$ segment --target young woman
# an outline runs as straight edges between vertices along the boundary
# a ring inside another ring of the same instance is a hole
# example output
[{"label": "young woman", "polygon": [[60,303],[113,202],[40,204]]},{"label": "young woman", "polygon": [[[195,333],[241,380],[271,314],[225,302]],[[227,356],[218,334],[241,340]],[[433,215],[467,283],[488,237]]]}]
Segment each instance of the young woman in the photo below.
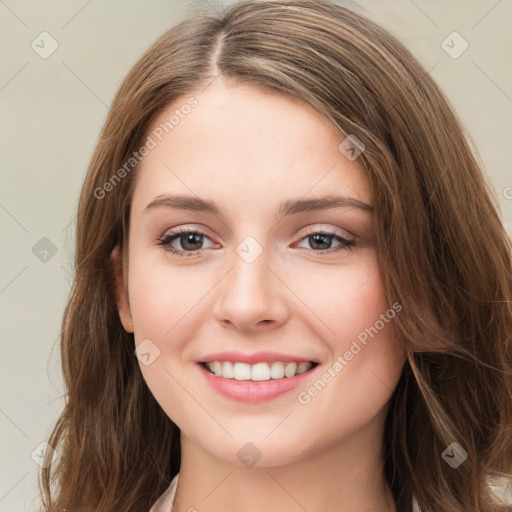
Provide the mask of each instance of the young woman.
[{"label": "young woman", "polygon": [[62,359],[67,391],[67,403],[49,442],[61,457],[41,475],[45,511],[328,511],[502,512],[511,508],[489,484],[509,481],[512,471],[512,248],[459,121],[439,88],[408,51],[386,31],[364,17],[327,1],[259,1],[237,2],[224,16],[198,15],[167,31],[138,61],[120,86],[92,157],[79,202],[75,278],[62,326]]}]

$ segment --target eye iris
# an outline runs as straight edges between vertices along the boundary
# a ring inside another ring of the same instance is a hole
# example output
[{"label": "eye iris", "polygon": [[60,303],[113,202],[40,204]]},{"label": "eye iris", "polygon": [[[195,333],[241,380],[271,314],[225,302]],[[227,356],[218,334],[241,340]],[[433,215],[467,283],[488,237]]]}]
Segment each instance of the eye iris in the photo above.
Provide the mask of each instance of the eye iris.
[{"label": "eye iris", "polygon": [[[321,243],[319,244],[324,246],[320,247],[316,247],[318,249],[324,249],[329,248],[330,245],[330,236],[323,234],[316,234],[309,237],[309,238],[313,240],[312,247],[313,247],[315,248],[315,244]],[[319,243],[318,238],[324,239],[323,243],[321,240]],[[325,240],[325,238],[329,240],[327,243]]]},{"label": "eye iris", "polygon": [[[188,233],[180,236],[180,241],[182,245],[182,247],[186,250],[196,250],[200,248],[201,243],[202,239],[202,235],[195,233]],[[195,244],[200,246],[187,247],[189,243],[193,245]],[[185,240],[185,243],[182,242]]]}]

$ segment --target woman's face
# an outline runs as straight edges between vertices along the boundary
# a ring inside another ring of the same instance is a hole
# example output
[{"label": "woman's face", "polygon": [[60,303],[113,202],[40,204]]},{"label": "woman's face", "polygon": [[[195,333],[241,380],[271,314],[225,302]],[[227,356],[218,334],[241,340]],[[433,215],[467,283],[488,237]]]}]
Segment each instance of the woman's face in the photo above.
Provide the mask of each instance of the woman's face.
[{"label": "woman's face", "polygon": [[[188,440],[205,453],[229,463],[248,465],[248,459],[270,466],[289,463],[358,437],[362,439],[382,430],[386,405],[400,376],[404,357],[396,337],[392,319],[402,307],[387,303],[375,251],[372,227],[372,194],[362,163],[347,149],[345,138],[310,108],[281,95],[266,93],[248,86],[230,86],[218,78],[211,86],[184,96],[156,119],[147,135],[145,155],[137,175],[130,220],[127,298],[119,287],[119,312],[125,329],[134,334],[141,371],[155,398]],[[323,200],[341,198],[339,202],[320,207]]]}]

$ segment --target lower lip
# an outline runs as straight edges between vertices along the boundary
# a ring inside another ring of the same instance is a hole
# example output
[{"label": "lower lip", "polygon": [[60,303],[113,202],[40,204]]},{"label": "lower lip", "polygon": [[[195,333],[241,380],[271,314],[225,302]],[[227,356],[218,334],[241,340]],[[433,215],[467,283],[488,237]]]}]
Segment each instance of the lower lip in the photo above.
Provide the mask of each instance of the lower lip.
[{"label": "lower lip", "polygon": [[212,387],[215,390],[228,398],[244,402],[258,402],[271,399],[281,395],[294,389],[303,383],[317,367],[316,366],[304,373],[293,377],[286,377],[279,379],[274,379],[263,381],[242,381],[216,376],[208,371],[200,363],[198,365],[206,380]]}]

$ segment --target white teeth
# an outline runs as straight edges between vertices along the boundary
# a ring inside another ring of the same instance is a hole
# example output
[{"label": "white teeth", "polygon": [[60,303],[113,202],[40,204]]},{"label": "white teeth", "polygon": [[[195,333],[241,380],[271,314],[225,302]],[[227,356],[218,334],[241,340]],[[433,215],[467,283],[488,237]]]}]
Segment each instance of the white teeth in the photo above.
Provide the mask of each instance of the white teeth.
[{"label": "white teeth", "polygon": [[244,363],[242,363],[238,362],[234,364],[233,369],[234,379],[239,380],[251,380],[251,365]]},{"label": "white teeth", "polygon": [[228,361],[224,361],[222,365],[222,374],[220,374],[226,378],[234,378],[233,363],[232,363]]},{"label": "white teeth", "polygon": [[307,362],[300,362],[298,366],[296,374],[299,375],[303,373],[304,373],[311,368],[311,363]]},{"label": "white teeth", "polygon": [[270,375],[272,379],[276,379],[283,378],[285,374],[284,365],[282,362],[274,362],[271,367],[270,370]]},{"label": "white teeth", "polygon": [[239,362],[222,361],[206,362],[206,366],[215,376],[240,380],[263,381],[273,379],[289,378],[306,372],[313,366],[311,362],[281,362],[277,361],[272,363],[260,362],[253,365]]},{"label": "white teeth", "polygon": [[251,380],[255,381],[259,381],[270,380],[270,366],[266,363],[262,362],[257,364],[252,365],[251,370]]},{"label": "white teeth", "polygon": [[297,364],[293,362],[289,362],[285,367],[285,371],[284,369],[285,375],[287,377],[292,377],[295,375],[297,368]]},{"label": "white teeth", "polygon": [[218,361],[214,361],[216,362],[213,362],[213,372],[217,375],[221,375],[222,371],[222,363]]}]

